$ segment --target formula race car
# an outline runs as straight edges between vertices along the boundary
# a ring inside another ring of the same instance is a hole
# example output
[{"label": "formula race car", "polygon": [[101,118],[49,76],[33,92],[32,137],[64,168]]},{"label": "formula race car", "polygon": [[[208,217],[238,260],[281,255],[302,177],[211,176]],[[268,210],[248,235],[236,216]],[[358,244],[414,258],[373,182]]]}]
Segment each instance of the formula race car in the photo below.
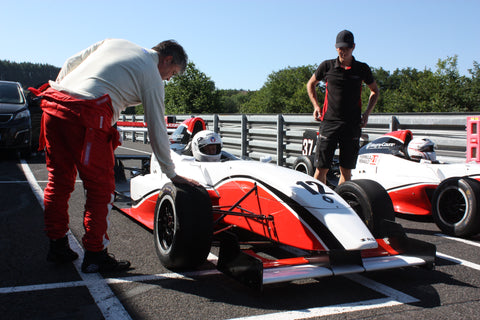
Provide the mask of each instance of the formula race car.
[{"label": "formula race car", "polygon": [[[162,172],[154,156],[116,155],[116,208],[152,230],[157,254],[162,264],[172,270],[185,270],[197,268],[205,262],[213,246],[219,246],[217,269],[251,287],[260,289],[267,284],[296,280],[412,266],[434,267],[435,246],[415,239],[408,238],[400,225],[394,222],[394,213],[392,203],[385,190],[376,182],[369,180],[361,180],[345,183],[336,192],[306,174],[268,163],[240,159],[218,148],[215,160],[187,155],[177,146],[171,153],[178,174],[198,181],[202,186],[173,184]],[[209,141],[217,140],[216,135],[197,137],[197,141],[208,136]],[[136,161],[140,161],[140,166],[131,165]],[[195,135],[192,148],[195,152]]]},{"label": "formula race car", "polygon": [[356,168],[352,173],[352,179],[371,179],[380,183],[388,192],[392,200],[396,212],[404,214],[425,215],[432,215],[437,226],[446,234],[463,237],[474,235],[480,233],[480,164],[474,162],[466,163],[446,163],[436,160],[433,142],[426,138],[414,138],[410,130],[402,130],[388,133],[364,146],[360,150]]},{"label": "formula race car", "polygon": [[[392,200],[395,212],[402,214],[420,215],[424,216],[432,215],[436,224],[444,233],[455,236],[464,237],[470,236],[480,233],[480,163],[447,163],[436,160],[433,142],[426,138],[414,138],[411,130],[401,130],[388,133],[369,143],[362,146],[357,160],[356,169],[352,170],[352,179],[370,179],[379,183],[386,189]],[[306,130],[303,137],[302,155],[296,159],[293,168],[313,176],[314,151],[316,140],[316,133],[312,130]],[[327,177],[327,182],[333,189],[338,184],[339,172],[338,161],[335,157]]]}]

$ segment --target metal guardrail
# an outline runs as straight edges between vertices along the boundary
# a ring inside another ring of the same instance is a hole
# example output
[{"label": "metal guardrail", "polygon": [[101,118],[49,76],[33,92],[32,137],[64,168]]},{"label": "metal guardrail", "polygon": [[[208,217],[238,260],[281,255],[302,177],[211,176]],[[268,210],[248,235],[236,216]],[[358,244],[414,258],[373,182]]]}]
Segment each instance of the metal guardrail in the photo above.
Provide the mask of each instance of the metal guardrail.
[{"label": "metal guardrail", "polygon": [[[311,114],[278,114],[274,115],[218,114],[211,114],[207,115],[197,115],[204,119],[209,129],[217,132],[221,135],[225,150],[239,157],[246,157],[256,160],[270,156],[273,162],[282,166],[291,166],[297,157],[301,155],[302,139],[304,130],[309,129],[318,130],[318,122],[314,121]],[[479,114],[471,113],[406,113],[404,114],[372,114],[369,118],[369,122],[363,133],[368,135],[370,142],[389,131],[409,129],[413,132],[414,137],[427,137],[436,143],[437,151],[437,156],[440,161],[459,162],[465,161],[467,140],[466,131],[467,116],[479,116]],[[148,143],[148,135],[145,129],[120,127],[124,139],[138,140]],[[143,116],[122,115],[120,121],[143,121]],[[188,115],[175,115],[178,123],[192,116]]]}]

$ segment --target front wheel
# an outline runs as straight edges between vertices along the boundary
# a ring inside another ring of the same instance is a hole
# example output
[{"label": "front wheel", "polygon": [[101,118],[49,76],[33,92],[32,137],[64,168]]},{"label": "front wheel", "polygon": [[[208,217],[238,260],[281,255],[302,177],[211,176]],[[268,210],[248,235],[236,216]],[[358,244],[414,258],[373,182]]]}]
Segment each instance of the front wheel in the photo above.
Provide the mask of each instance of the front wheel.
[{"label": "front wheel", "polygon": [[213,234],[213,221],[211,200],[206,190],[202,187],[197,187],[184,184],[175,186],[169,182],[161,191],[157,200],[154,219],[154,238],[157,255],[164,266],[172,270],[193,269],[197,267],[205,262],[210,251]]},{"label": "front wheel", "polygon": [[303,155],[305,156],[301,156],[296,159],[293,165],[293,169],[297,171],[299,171],[308,175],[313,176],[315,169],[313,165],[313,156],[307,156]]},{"label": "front wheel", "polygon": [[382,238],[387,236],[386,231],[383,226],[383,220],[395,221],[395,215],[391,199],[386,190],[378,183],[372,180],[362,179],[358,180],[346,181],[337,187],[334,191],[338,194],[349,204],[366,225],[375,238]]},{"label": "front wheel", "polygon": [[465,177],[453,177],[443,181],[437,188],[434,193],[432,200],[432,212],[434,220],[437,225],[444,233],[455,236],[462,237],[468,237],[480,233],[480,183],[473,179]]}]

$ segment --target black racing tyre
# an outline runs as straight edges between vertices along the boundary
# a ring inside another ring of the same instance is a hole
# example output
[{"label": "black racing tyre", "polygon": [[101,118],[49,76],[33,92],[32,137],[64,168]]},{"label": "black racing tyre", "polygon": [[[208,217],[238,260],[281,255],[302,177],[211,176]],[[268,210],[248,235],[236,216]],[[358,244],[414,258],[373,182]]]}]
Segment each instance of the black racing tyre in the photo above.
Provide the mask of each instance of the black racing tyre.
[{"label": "black racing tyre", "polygon": [[154,240],[157,254],[162,264],[169,269],[174,270],[194,269],[205,262],[210,251],[213,235],[213,220],[211,200],[206,190],[202,187],[197,187],[184,184],[180,185],[167,184],[161,191],[157,200],[154,218]]},{"label": "black racing tyre", "polygon": [[294,170],[302,172],[308,175],[313,176],[315,168],[314,169],[312,156],[301,156],[297,158],[296,157],[295,163],[294,161],[293,168]]},{"label": "black racing tyre", "polygon": [[451,235],[461,237],[468,237],[480,233],[480,183],[473,179],[465,177],[453,177],[445,180],[436,188],[432,200],[432,214],[435,222],[442,232]]},{"label": "black racing tyre", "polygon": [[386,231],[383,227],[383,220],[395,221],[395,216],[392,202],[390,197],[384,188],[378,183],[372,180],[362,179],[357,180],[347,181],[338,186],[335,190],[354,210],[364,222],[375,238],[382,238],[387,236]]}]

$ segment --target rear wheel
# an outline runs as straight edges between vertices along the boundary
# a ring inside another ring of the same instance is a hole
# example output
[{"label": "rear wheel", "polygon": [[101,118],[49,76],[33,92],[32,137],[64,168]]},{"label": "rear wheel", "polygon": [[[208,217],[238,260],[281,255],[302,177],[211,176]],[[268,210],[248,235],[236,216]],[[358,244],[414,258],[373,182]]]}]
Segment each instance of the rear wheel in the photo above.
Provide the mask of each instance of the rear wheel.
[{"label": "rear wheel", "polygon": [[196,187],[188,185],[179,185],[167,184],[160,193],[156,203],[154,222],[154,237],[157,254],[162,264],[166,267],[173,270],[184,269],[192,269],[197,267],[205,262],[210,251],[213,234],[213,218],[210,198],[206,190],[202,187]]},{"label": "rear wheel", "polygon": [[383,227],[383,220],[395,221],[395,216],[392,202],[386,190],[378,183],[372,180],[360,179],[358,180],[346,181],[337,187],[334,191],[338,194],[349,204],[364,222],[371,232],[376,238],[382,238],[387,236],[386,231]]},{"label": "rear wheel", "polygon": [[465,177],[453,177],[443,181],[437,188],[434,193],[432,200],[432,212],[434,220],[437,225],[444,233],[455,236],[464,237],[471,236],[480,233],[480,183],[473,179]]}]

